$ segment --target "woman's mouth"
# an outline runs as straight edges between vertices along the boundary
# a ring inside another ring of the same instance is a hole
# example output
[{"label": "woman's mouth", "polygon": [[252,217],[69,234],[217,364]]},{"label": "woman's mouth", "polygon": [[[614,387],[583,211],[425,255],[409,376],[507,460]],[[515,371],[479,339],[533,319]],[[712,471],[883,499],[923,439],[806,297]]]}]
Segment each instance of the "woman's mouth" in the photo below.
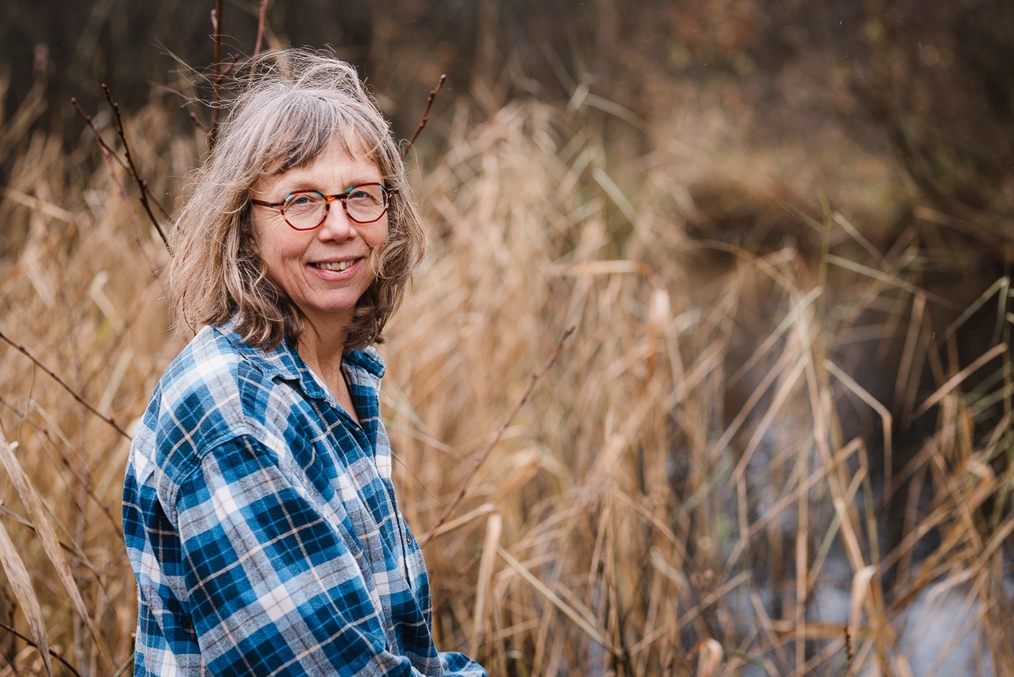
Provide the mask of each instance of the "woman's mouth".
[{"label": "woman's mouth", "polygon": [[309,264],[313,267],[324,270],[338,272],[346,270],[354,264],[358,259],[354,260],[349,260],[337,262],[318,262]]}]

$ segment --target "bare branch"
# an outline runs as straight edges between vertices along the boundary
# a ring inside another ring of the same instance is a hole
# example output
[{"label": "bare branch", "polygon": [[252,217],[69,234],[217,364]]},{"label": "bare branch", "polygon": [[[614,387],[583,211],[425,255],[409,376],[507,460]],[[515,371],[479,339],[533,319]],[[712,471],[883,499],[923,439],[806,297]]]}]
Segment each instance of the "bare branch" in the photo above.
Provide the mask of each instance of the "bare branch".
[{"label": "bare branch", "polygon": [[[38,646],[31,640],[18,632],[12,627],[0,621],[0,628],[1,628],[12,634],[38,650]],[[49,647],[49,654],[55,658],[61,663],[77,677],[81,677],[80,673],[58,653],[53,648]]]},{"label": "bare branch", "polygon": [[108,160],[114,160],[124,169],[129,171],[129,167],[123,159],[118,156],[112,148],[110,148],[101,135],[101,131],[94,122],[91,116],[85,113],[75,96],[70,101],[80,116],[82,117],[92,130],[98,145]]},{"label": "bare branch", "polygon": [[[110,89],[106,84],[102,84],[102,90],[107,101],[113,109],[118,133],[124,146],[124,150],[129,172],[140,190],[140,201],[147,215],[159,234],[170,254],[172,253],[167,237],[161,225],[153,214],[149,202],[149,193],[146,181],[140,177],[132,158],[119,107],[112,97]],[[156,200],[152,199],[156,204],[161,212],[168,217],[168,213]]]},{"label": "bare branch", "polygon": [[533,375],[525,391],[509,413],[492,440],[482,452],[477,456],[473,467],[465,479],[455,497],[437,521],[419,542],[420,548],[424,547],[430,541],[437,530],[453,513],[463,499],[468,488],[476,473],[512,422],[515,417],[532,393],[536,384],[547,372],[555,362],[562,350],[564,341],[574,332],[575,328],[572,324],[562,334],[555,348],[541,369]]},{"label": "bare branch", "polygon": [[[259,55],[265,27],[266,13],[269,2],[269,0],[261,0],[259,8],[258,19],[258,27],[254,51],[253,54],[252,61],[255,63]],[[255,71],[251,68],[251,81]]]},{"label": "bare branch", "polygon": [[428,121],[429,112],[434,99],[441,89],[446,79],[447,75],[442,73],[435,88],[430,91],[422,117],[415,131],[407,144],[402,151],[402,158],[404,158],[420,133],[424,128]]},{"label": "bare branch", "polygon": [[[71,98],[71,103],[93,131],[101,152],[109,166],[111,179],[117,187],[120,197],[126,202],[127,198],[124,188],[114,170],[112,165],[114,161],[130,173],[130,168],[103,140],[100,131],[89,116],[85,113],[75,98]],[[151,270],[154,278],[159,278],[159,271],[144,245],[144,241],[140,234],[140,228],[136,214],[131,213],[137,236],[137,241],[143,255]]]},{"label": "bare branch", "polygon": [[[72,465],[63,446],[51,433],[46,425],[30,416],[27,411],[23,411],[0,395],[0,403],[9,409],[44,437],[56,451],[62,463],[103,512],[112,525],[116,533],[123,539],[122,527],[120,523],[112,514],[109,508],[96,494],[88,481],[77,468]],[[78,503],[77,508],[83,512],[83,507]],[[68,550],[74,552],[71,548],[64,546]]]},{"label": "bare branch", "polygon": [[214,147],[217,131],[218,107],[220,95],[220,88],[223,75],[221,68],[221,47],[222,43],[221,22],[223,4],[222,0],[216,0],[215,7],[211,12],[211,20],[213,31],[213,72],[211,112],[211,118],[208,133],[209,149]]},{"label": "bare branch", "polygon": [[98,411],[95,407],[88,402],[59,376],[40,361],[24,346],[15,342],[0,330],[0,337],[14,348],[26,356],[37,366],[53,379],[65,390],[89,411],[110,425],[119,433],[128,440],[132,440],[131,435],[124,430],[111,416],[107,416]]},{"label": "bare branch", "polygon": [[189,117],[193,124],[206,136],[210,133],[206,126],[202,123],[194,112],[189,113]]},{"label": "bare branch", "polygon": [[250,62],[250,71],[248,81],[248,87],[252,85],[256,74],[256,64],[260,51],[264,33],[266,18],[266,13],[269,0],[261,0],[258,13],[258,27],[254,50],[252,58]]}]

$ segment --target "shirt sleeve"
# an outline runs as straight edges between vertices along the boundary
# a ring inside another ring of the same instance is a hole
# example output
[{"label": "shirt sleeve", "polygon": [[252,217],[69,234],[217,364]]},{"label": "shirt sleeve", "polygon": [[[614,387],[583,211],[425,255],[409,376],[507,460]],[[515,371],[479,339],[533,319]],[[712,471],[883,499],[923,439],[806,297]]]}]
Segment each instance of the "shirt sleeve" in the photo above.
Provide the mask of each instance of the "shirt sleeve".
[{"label": "shirt sleeve", "polygon": [[[190,614],[204,661],[213,675],[263,675],[420,676],[409,657],[393,652],[385,635],[375,586],[368,585],[339,527],[324,519],[279,470],[275,455],[253,438],[243,436],[220,445],[205,455],[200,466],[180,485],[177,512]],[[478,664],[454,654],[443,654],[441,662],[448,676],[475,677],[486,674]]]}]

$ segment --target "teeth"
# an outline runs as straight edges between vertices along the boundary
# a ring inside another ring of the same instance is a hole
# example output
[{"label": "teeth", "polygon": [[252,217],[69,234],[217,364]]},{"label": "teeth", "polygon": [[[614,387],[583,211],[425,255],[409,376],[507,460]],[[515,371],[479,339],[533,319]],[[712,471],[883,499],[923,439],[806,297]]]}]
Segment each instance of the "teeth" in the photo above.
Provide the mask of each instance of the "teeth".
[{"label": "teeth", "polygon": [[341,262],[337,262],[315,263],[314,266],[318,268],[330,271],[343,271],[352,265],[353,261],[343,261]]}]

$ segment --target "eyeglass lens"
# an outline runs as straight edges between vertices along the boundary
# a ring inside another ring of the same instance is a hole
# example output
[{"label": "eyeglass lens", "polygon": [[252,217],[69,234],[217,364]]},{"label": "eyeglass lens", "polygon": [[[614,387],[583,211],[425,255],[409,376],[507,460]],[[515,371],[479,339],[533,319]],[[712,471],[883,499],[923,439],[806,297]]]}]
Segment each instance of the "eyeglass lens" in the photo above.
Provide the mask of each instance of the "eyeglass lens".
[{"label": "eyeglass lens", "polygon": [[[346,211],[351,220],[360,223],[369,223],[377,220],[382,216],[388,205],[388,195],[380,184],[367,184],[353,187],[349,192],[336,196],[344,202]],[[327,213],[329,200],[318,192],[302,192],[289,195],[283,206],[283,216],[291,226],[298,229],[313,229],[322,223]]]}]

